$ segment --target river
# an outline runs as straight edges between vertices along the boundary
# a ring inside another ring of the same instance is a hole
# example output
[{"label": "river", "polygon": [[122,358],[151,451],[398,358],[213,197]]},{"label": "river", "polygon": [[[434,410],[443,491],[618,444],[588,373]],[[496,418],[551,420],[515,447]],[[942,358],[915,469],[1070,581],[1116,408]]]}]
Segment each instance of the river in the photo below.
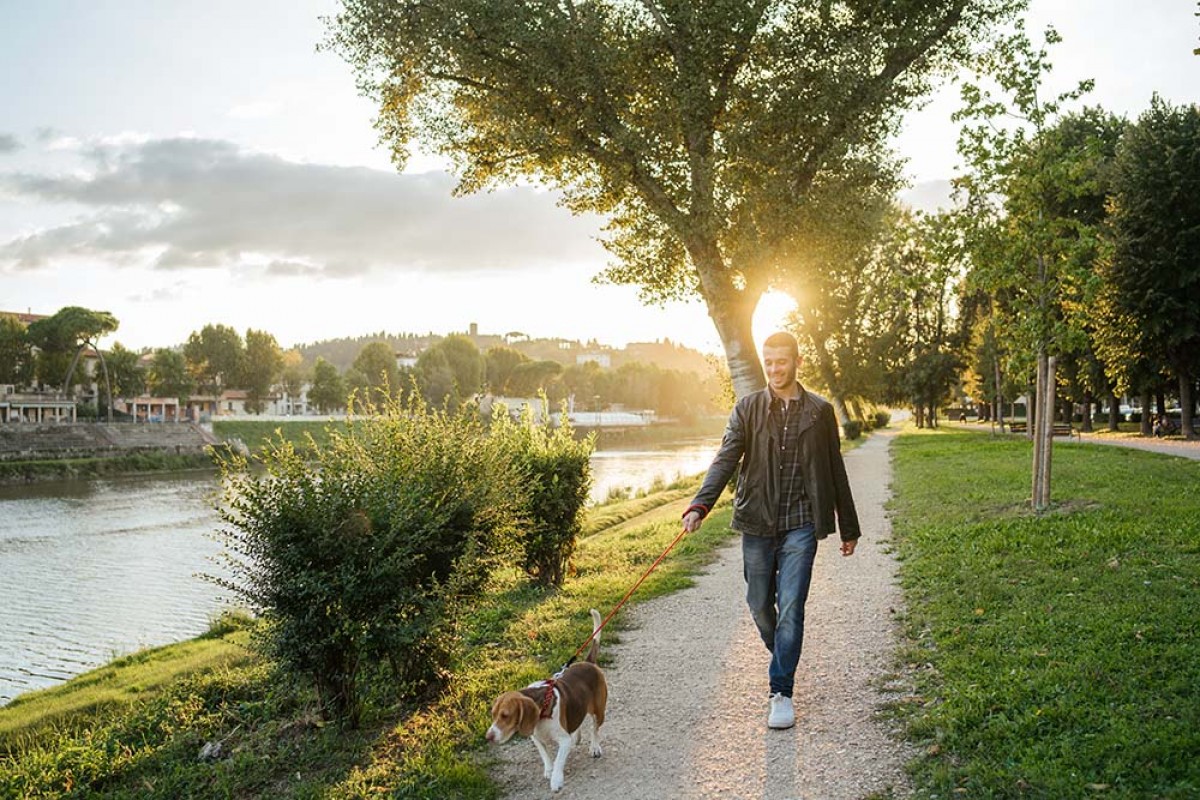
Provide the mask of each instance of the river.
[{"label": "river", "polygon": [[[225,591],[198,576],[223,573],[219,557],[221,547],[211,536],[221,523],[213,506],[218,485],[212,472],[196,472],[0,487],[0,706],[24,691],[50,686],[135,650],[190,638],[204,631],[228,602]],[[702,471],[715,453],[716,441],[708,437],[652,446],[602,449],[593,454],[593,502],[603,501],[613,488],[643,489],[652,483]]]}]

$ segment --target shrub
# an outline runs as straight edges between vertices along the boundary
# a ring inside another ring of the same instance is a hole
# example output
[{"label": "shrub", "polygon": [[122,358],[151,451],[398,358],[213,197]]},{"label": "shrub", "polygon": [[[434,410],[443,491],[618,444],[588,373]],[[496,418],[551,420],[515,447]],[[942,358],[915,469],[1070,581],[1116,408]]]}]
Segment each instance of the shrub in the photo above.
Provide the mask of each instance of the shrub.
[{"label": "shrub", "polygon": [[228,527],[220,532],[232,570],[231,580],[209,578],[235,593],[263,618],[257,641],[288,672],[314,681],[322,715],[358,724],[360,680],[365,670],[389,663],[397,690],[413,694],[440,680],[452,656],[452,629],[462,608],[479,597],[493,568],[516,555],[516,526],[524,502],[511,452],[486,436],[475,418],[430,411],[416,400],[377,416],[331,429],[327,445],[310,444],[304,456],[279,436],[262,451],[263,472],[249,470],[242,456],[227,462],[221,515]]},{"label": "shrub", "polygon": [[861,421],[857,420],[851,420],[843,424],[843,430],[846,439],[851,440],[859,438],[863,431],[863,425]]},{"label": "shrub", "polygon": [[493,422],[491,436],[511,450],[515,462],[520,465],[524,487],[525,510],[523,530],[519,537],[523,550],[523,569],[543,585],[560,586],[565,577],[582,525],[582,513],[587,502],[592,479],[590,457],[594,447],[594,434],[582,441],[576,441],[565,415],[557,428],[535,423],[527,412],[519,422],[514,422],[502,411]]},{"label": "shrub", "polygon": [[885,428],[890,422],[890,412],[883,410],[876,410],[873,415],[875,428]]}]

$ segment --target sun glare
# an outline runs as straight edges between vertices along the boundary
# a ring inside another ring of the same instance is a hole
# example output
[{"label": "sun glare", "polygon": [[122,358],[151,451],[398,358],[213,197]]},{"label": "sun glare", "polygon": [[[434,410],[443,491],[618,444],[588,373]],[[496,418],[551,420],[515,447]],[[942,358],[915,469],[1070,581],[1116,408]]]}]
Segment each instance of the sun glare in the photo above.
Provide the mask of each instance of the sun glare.
[{"label": "sun glare", "polygon": [[763,341],[772,333],[784,329],[787,316],[796,306],[795,301],[787,294],[777,291],[770,291],[762,297],[754,314],[752,324],[753,336],[759,351]]}]

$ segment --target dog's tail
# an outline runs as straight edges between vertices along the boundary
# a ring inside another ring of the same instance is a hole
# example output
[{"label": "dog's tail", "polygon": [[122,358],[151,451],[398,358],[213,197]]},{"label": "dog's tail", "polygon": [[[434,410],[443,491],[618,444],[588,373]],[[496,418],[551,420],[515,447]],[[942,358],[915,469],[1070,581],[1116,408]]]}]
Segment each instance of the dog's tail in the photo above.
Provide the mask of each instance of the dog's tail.
[{"label": "dog's tail", "polygon": [[602,624],[602,618],[599,612],[591,608],[590,612],[593,622],[593,636],[585,660],[593,664],[597,663],[600,636],[599,632]]}]

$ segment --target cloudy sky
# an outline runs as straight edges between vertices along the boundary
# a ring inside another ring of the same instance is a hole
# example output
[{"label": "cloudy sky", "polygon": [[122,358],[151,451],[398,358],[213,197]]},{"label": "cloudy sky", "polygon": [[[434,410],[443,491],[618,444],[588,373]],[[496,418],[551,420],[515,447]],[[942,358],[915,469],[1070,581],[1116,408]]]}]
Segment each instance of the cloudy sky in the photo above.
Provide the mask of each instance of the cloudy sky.
[{"label": "cloudy sky", "polygon": [[[595,241],[599,220],[573,217],[547,192],[521,187],[461,198],[450,197],[454,181],[434,158],[417,158],[399,175],[375,140],[372,106],[356,94],[351,70],[333,54],[314,51],[325,30],[319,17],[337,12],[337,0],[174,0],[152,3],[141,0],[0,0],[0,306],[0,310],[50,313],[67,304],[110,310],[122,323],[114,339],[132,347],[176,344],[210,321],[271,331],[283,345],[378,331],[450,333],[477,322],[483,332],[556,335],[614,345],[667,337],[710,351],[720,347],[701,303],[646,308],[629,287],[596,286],[591,280],[610,258]],[[1136,117],[1156,91],[1175,103],[1200,101],[1200,25],[1191,0],[1033,0],[1031,27],[1052,23],[1066,39],[1054,52],[1054,81],[1061,87],[1088,76],[1097,80],[1089,102]],[[896,146],[909,160],[910,198],[920,205],[942,196],[955,166],[953,112],[958,90],[949,87],[909,119]],[[755,325],[760,336],[774,325],[786,302],[770,298]]]}]

